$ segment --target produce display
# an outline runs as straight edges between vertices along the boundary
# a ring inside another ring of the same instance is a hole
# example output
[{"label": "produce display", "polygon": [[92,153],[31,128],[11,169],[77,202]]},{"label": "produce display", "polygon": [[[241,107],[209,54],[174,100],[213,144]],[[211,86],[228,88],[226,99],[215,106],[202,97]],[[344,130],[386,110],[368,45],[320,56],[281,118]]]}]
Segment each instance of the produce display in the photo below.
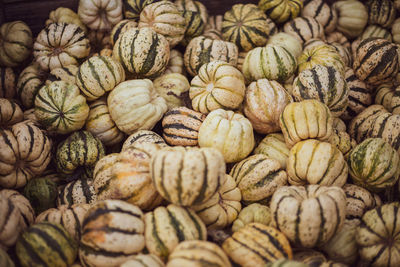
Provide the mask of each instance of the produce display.
[{"label": "produce display", "polygon": [[0,33],[0,267],[54,267],[307,267],[399,267],[400,261],[400,0],[246,0],[224,1],[192,0],[76,0],[46,11],[43,18],[1,16]]}]

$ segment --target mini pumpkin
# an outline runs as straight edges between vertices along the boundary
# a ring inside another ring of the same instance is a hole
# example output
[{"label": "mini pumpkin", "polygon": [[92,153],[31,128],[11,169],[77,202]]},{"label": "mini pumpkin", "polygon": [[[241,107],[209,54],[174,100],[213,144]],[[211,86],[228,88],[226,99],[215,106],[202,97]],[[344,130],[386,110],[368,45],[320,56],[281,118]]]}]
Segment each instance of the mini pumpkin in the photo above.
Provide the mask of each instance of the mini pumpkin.
[{"label": "mini pumpkin", "polygon": [[206,24],[208,20],[209,17],[207,8],[201,1],[191,0],[175,0],[174,3],[178,8],[179,10],[184,11],[190,11],[199,13],[203,22]]},{"label": "mini pumpkin", "polygon": [[138,130],[129,136],[124,142],[121,151],[123,151],[129,148],[138,144],[147,143],[152,143],[157,144],[164,147],[167,146],[163,138],[155,132],[147,130]]},{"label": "mini pumpkin", "polygon": [[71,84],[75,84],[76,80],[75,77],[78,71],[78,66],[74,65],[67,65],[69,66],[59,67],[61,68],[56,68],[50,71],[49,75],[47,77],[46,81],[46,85],[51,85],[49,84],[55,81],[64,81]]},{"label": "mini pumpkin", "polygon": [[352,38],[356,37],[361,34],[368,21],[368,12],[366,6],[360,1],[356,0],[348,1],[343,0],[337,1],[332,6],[336,11],[338,15],[337,30],[341,32],[347,36],[347,37]]},{"label": "mini pumpkin", "polygon": [[93,182],[91,179],[82,178],[84,179],[79,179],[71,182],[65,185],[59,187],[59,191],[57,199],[57,207],[62,207],[60,206],[66,205],[70,207],[77,204],[94,204],[97,200],[97,196],[94,189]]},{"label": "mini pumpkin", "polygon": [[372,126],[367,133],[366,137],[377,138],[381,138],[390,145],[400,154],[400,145],[398,141],[400,137],[400,115],[398,114],[387,113],[383,113],[378,115],[372,123]]},{"label": "mini pumpkin", "polygon": [[45,22],[46,26],[52,23],[64,23],[75,24],[79,26],[83,31],[87,33],[87,28],[85,24],[83,23],[79,17],[79,15],[72,10],[68,8],[64,7],[60,7],[50,12],[49,17]]},{"label": "mini pumpkin", "polygon": [[257,203],[252,203],[241,210],[237,218],[233,223],[232,227],[232,231],[235,232],[237,231],[246,225],[252,223],[260,223],[268,226],[270,224],[271,220],[271,214],[270,210],[268,206]]},{"label": "mini pumpkin", "polygon": [[189,10],[179,10],[181,11],[186,22],[186,29],[184,35],[184,37],[180,43],[183,45],[187,45],[192,39],[198,36],[202,35],[203,32],[205,27],[205,23],[202,19],[201,14],[198,12],[193,11]]},{"label": "mini pumpkin", "polygon": [[396,17],[396,11],[394,6],[394,2],[389,0],[369,0],[371,1],[367,1],[366,5],[368,12],[369,16],[368,19],[368,23],[372,25],[375,24],[388,28],[392,25]]},{"label": "mini pumpkin", "polygon": [[275,45],[279,45],[284,47],[297,59],[302,53],[303,49],[302,44],[300,41],[290,34],[283,32],[279,32],[269,37],[268,40],[267,44]]},{"label": "mini pumpkin", "polygon": [[318,45],[306,51],[303,51],[303,53],[298,59],[298,71],[299,73],[307,69],[310,69],[316,65],[331,66],[342,74],[344,74],[346,65],[345,65],[341,56],[333,46],[329,45]]},{"label": "mini pumpkin", "polygon": [[185,69],[183,57],[183,54],[179,51],[175,49],[171,49],[170,54],[170,58],[166,67],[164,74],[177,73],[184,75],[186,71]]},{"label": "mini pumpkin", "polygon": [[329,4],[322,0],[309,0],[304,2],[304,6],[301,12],[302,17],[309,16],[315,18],[321,25],[323,27],[326,34],[333,32],[336,28],[338,18],[336,10],[329,6]]},{"label": "mini pumpkin", "polygon": [[19,105],[12,100],[13,99],[0,98],[0,127],[5,128],[11,127],[12,125],[22,121],[24,118],[22,110]]},{"label": "mini pumpkin", "polygon": [[127,31],[131,29],[135,28],[139,25],[138,24],[136,21],[128,19],[126,19],[117,23],[113,28],[110,34],[110,43],[113,47],[121,35],[122,34]]},{"label": "mini pumpkin", "polygon": [[169,74],[165,74],[161,76],[154,80],[154,87],[156,92],[162,97],[166,100],[167,105],[169,109],[176,107],[184,106],[186,100],[187,102],[187,96],[190,86],[188,79],[183,75],[179,73],[171,73]]},{"label": "mini pumpkin", "polygon": [[263,154],[270,158],[277,160],[281,164],[282,168],[286,169],[287,163],[287,159],[289,155],[289,149],[286,144],[285,141],[284,137],[282,133],[272,133],[274,134],[270,134],[263,138],[256,148],[255,148],[253,153],[256,154]]},{"label": "mini pumpkin", "polygon": [[137,21],[139,20],[141,11],[148,5],[154,2],[157,2],[157,0],[127,0],[123,1],[123,7],[124,17],[132,21]]},{"label": "mini pumpkin", "polygon": [[304,17],[299,17],[292,20],[286,23],[283,27],[283,31],[291,35],[303,44],[309,40],[314,38],[324,40],[325,38],[324,29],[322,25],[313,17],[306,16]]},{"label": "mini pumpkin", "polygon": [[35,210],[36,214],[39,214],[44,211],[55,207],[56,203],[55,203],[58,193],[57,184],[49,178],[43,177],[40,177],[30,180],[24,188],[24,194],[30,202]]},{"label": "mini pumpkin", "polygon": [[23,106],[28,109],[34,107],[34,104],[37,93],[43,85],[44,85],[48,75],[46,71],[43,71],[38,63],[33,63],[25,68],[20,74],[18,78],[17,87],[17,95],[21,101]]},{"label": "mini pumpkin", "polygon": [[99,0],[79,0],[78,14],[82,22],[87,25],[90,29],[98,31],[110,31],[115,24],[122,20],[122,0],[105,0],[107,1]]},{"label": "mini pumpkin", "polygon": [[286,0],[282,1],[272,0],[261,0],[258,5],[259,9],[267,13],[270,18],[277,23],[281,24],[287,21],[295,18],[299,15],[301,10],[303,7],[303,1],[297,0]]}]

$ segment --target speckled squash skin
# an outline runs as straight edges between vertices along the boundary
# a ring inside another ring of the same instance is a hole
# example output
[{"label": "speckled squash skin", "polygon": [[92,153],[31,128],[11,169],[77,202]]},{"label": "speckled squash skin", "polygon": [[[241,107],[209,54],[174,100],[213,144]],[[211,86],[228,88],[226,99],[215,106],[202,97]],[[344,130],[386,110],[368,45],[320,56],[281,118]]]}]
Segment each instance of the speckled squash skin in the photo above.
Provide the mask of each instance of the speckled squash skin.
[{"label": "speckled squash skin", "polygon": [[303,44],[309,40],[315,38],[325,40],[324,28],[315,18],[307,16],[301,17],[296,18],[291,21],[287,22],[283,27],[283,31],[290,34]]},{"label": "speckled squash skin", "polygon": [[22,121],[24,119],[22,110],[18,104],[13,100],[12,99],[0,98],[0,127],[5,128],[11,127],[12,125]]},{"label": "speckled squash skin", "polygon": [[147,130],[138,130],[129,136],[124,142],[121,151],[123,151],[129,148],[138,144],[147,143],[152,143],[157,144],[164,147],[167,146],[163,138],[155,132]]},{"label": "speckled squash skin", "polygon": [[76,13],[72,10],[69,8],[64,7],[60,7],[50,12],[49,17],[45,22],[46,26],[52,23],[64,23],[75,24],[79,26],[86,33],[88,32],[86,25],[82,22],[77,13]]},{"label": "speckled squash skin", "polygon": [[186,71],[184,64],[183,55],[181,52],[175,49],[171,49],[170,54],[170,58],[166,67],[164,74],[177,73],[184,75],[185,75]]},{"label": "speckled squash skin", "polygon": [[368,38],[375,37],[385,39],[389,41],[390,42],[392,42],[392,36],[389,30],[377,25],[370,25],[366,27],[363,32],[357,40],[353,42],[354,47],[353,51],[357,49],[357,47],[361,41]]},{"label": "speckled squash skin", "polygon": [[336,10],[329,6],[329,4],[322,0],[305,0],[304,3],[304,7],[301,12],[301,14],[303,17],[307,16],[315,18],[321,25],[324,29],[325,34],[328,34],[334,31],[336,28],[338,18]]},{"label": "speckled squash skin", "polygon": [[25,108],[29,109],[34,107],[35,98],[37,93],[44,84],[47,78],[47,72],[43,71],[38,63],[33,63],[25,68],[20,74],[18,78],[17,87],[17,95],[19,99],[21,99],[22,104]]},{"label": "speckled squash skin", "polygon": [[271,0],[261,0],[258,5],[259,9],[267,13],[270,18],[275,22],[280,24],[293,19],[297,17],[300,13],[303,6],[303,1],[297,0],[287,0],[283,1]]},{"label": "speckled squash skin", "polygon": [[209,16],[207,8],[201,1],[191,0],[175,0],[174,3],[178,8],[179,10],[184,11],[190,11],[199,13],[204,23],[207,24],[207,23]]},{"label": "speckled squash skin", "polygon": [[341,0],[343,1],[338,1],[334,3],[332,7],[337,11],[338,17],[337,30],[341,32],[346,36],[350,38],[354,38],[361,34],[368,21],[368,11],[365,5],[361,2],[356,0],[354,1],[345,1]]},{"label": "speckled squash skin", "polygon": [[366,137],[377,138],[382,138],[386,142],[392,146],[400,155],[400,144],[398,141],[400,134],[400,115],[398,114],[386,113],[382,113],[377,116],[373,122],[371,127],[368,132]]},{"label": "speckled squash skin", "polygon": [[204,32],[205,24],[200,13],[198,12],[193,11],[189,10],[179,10],[181,11],[186,22],[186,29],[184,34],[184,38],[181,40],[180,44],[184,45],[185,46],[194,38],[200,36]]},{"label": "speckled squash skin", "polygon": [[55,207],[55,201],[58,195],[57,184],[49,178],[41,177],[37,177],[37,178],[30,180],[24,188],[24,196],[28,198],[34,209],[36,214],[39,214],[44,211]]},{"label": "speckled squash skin", "polygon": [[77,204],[94,204],[97,200],[97,196],[93,184],[93,180],[84,178],[83,179],[79,179],[71,182],[65,185],[59,187],[59,190],[57,200],[57,207],[61,206],[66,205],[70,207]]},{"label": "speckled squash skin", "polygon": [[162,97],[166,100],[167,105],[169,109],[176,107],[180,107],[185,105],[185,96],[187,99],[187,95],[190,88],[190,84],[187,78],[183,75],[179,73],[172,73],[168,74],[164,74],[154,80],[153,84],[156,92]]},{"label": "speckled squash skin", "polygon": [[369,0],[371,1],[367,1],[366,5],[368,12],[369,16],[368,19],[368,23],[372,25],[375,24],[379,25],[386,28],[390,28],[394,21],[396,17],[396,10],[393,1],[385,0],[381,1],[377,0]]},{"label": "speckled squash skin", "polygon": [[285,47],[296,59],[302,54],[303,48],[301,42],[296,39],[295,37],[290,34],[283,32],[278,32],[280,33],[276,33],[268,38],[268,40],[267,44],[275,45],[279,45]]},{"label": "speckled squash skin", "polygon": [[263,154],[270,158],[277,160],[281,164],[282,168],[286,169],[286,164],[289,153],[289,149],[286,144],[285,141],[283,134],[279,133],[273,133],[275,134],[270,134],[268,135],[264,138],[262,140],[254,150],[253,153],[256,154]]},{"label": "speckled squash skin", "polygon": [[75,84],[76,79],[75,78],[76,75],[78,71],[78,66],[74,65],[70,65],[62,67],[51,70],[46,80],[46,85],[48,85],[53,82],[56,81],[64,81],[71,84]]},{"label": "speckled squash skin", "polygon": [[134,28],[137,28],[138,24],[136,21],[129,19],[124,19],[116,24],[111,31],[110,36],[110,42],[113,47],[121,35],[122,34],[127,31]]},{"label": "speckled squash skin", "polygon": [[79,2],[78,13],[79,17],[84,24],[89,28],[93,30],[100,31],[110,31],[114,25],[121,21],[123,16],[122,11],[122,0],[80,0]]},{"label": "speckled squash skin", "polygon": [[271,214],[270,210],[268,206],[257,203],[252,203],[241,210],[236,220],[233,222],[232,227],[232,231],[235,232],[237,231],[246,225],[250,223],[260,223],[268,226],[270,224],[271,220]]},{"label": "speckled squash skin", "polygon": [[123,10],[124,16],[125,18],[133,21],[137,21],[139,20],[141,11],[148,5],[154,2],[156,2],[159,0],[125,0],[127,1],[123,1]]}]

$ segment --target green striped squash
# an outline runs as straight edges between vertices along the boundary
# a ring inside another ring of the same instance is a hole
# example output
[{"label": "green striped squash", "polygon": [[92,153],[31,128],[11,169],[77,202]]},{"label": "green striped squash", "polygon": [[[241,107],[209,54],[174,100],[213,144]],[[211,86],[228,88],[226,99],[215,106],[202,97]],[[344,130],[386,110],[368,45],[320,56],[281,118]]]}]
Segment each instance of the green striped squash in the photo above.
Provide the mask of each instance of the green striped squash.
[{"label": "green striped squash", "polygon": [[206,116],[205,115],[187,108],[185,107],[178,107],[170,110],[166,113],[162,121],[163,133],[163,137],[168,144],[175,146],[198,146],[198,134],[200,127]]},{"label": "green striped squash", "polygon": [[284,32],[289,34],[296,38],[302,45],[311,39],[318,39],[325,40],[324,29],[322,25],[313,17],[305,16],[307,17],[298,17],[284,24],[283,29]]},{"label": "green striped squash", "polygon": [[174,204],[185,206],[190,206],[194,204],[200,204],[209,199],[217,192],[225,176],[225,165],[223,157],[221,153],[215,149],[211,148],[203,148],[179,147],[164,148],[156,152],[151,159],[151,176],[157,190],[163,198]]},{"label": "green striped squash", "polygon": [[154,211],[146,213],[144,217],[145,227],[145,234],[146,247],[149,252],[161,258],[165,262],[179,243],[189,240],[206,240],[207,232],[205,224],[201,220],[194,211],[172,204],[165,207],[157,207]]},{"label": "green striped squash", "polygon": [[220,40],[215,40],[208,38],[204,36],[200,36],[192,39],[186,48],[184,55],[184,64],[188,73],[192,76],[198,75],[202,66],[207,63],[214,61],[223,61],[233,66],[237,66],[238,54],[238,50],[237,46],[233,43]]},{"label": "green striped squash", "polygon": [[65,66],[51,70],[46,80],[46,85],[50,85],[52,82],[57,81],[64,81],[70,84],[75,84],[76,79],[75,78],[76,75],[78,71],[78,66],[74,65],[67,65],[69,66]]},{"label": "green striped squash", "polygon": [[120,267],[148,267],[165,267],[164,263],[156,256],[152,254],[139,254],[135,256],[134,256],[129,260],[123,263]]},{"label": "green striped squash", "polygon": [[269,267],[305,267],[310,266],[306,264],[301,262],[287,259],[279,259],[279,260],[272,262],[269,263],[264,266]]},{"label": "green striped squash", "polygon": [[222,36],[225,41],[228,41],[236,44],[240,51],[248,51],[256,47],[263,46],[267,43],[269,31],[269,27],[266,15],[253,4],[237,4],[224,14],[222,25]]},{"label": "green striped squash", "polygon": [[376,208],[365,213],[362,218],[360,226],[357,226],[356,239],[359,249],[360,258],[366,262],[370,263],[373,266],[400,266],[400,261],[397,248],[400,243],[396,237],[400,228],[400,222],[398,219],[400,215],[399,202],[392,202]]},{"label": "green striped squash", "polygon": [[140,14],[144,8],[145,7],[150,4],[156,2],[161,1],[159,0],[124,0],[123,2],[124,6],[123,10],[125,18],[133,21],[138,21],[140,17]]},{"label": "green striped squash", "polygon": [[97,138],[93,136],[90,132],[86,131],[77,131],[70,135],[62,142],[58,145],[56,155],[56,159],[57,169],[59,173],[65,176],[70,175],[76,174],[83,171],[78,168],[83,167],[86,174],[90,177],[92,173],[94,167],[98,160],[105,155],[104,147],[101,141]]},{"label": "green striped squash", "polygon": [[288,183],[292,185],[296,185],[317,184],[325,186],[335,186],[342,187],[346,182],[348,175],[348,167],[344,158],[340,150],[330,143],[320,141],[313,139],[303,141],[299,142],[291,148],[287,162]]},{"label": "green striped squash", "polygon": [[341,188],[334,186],[330,187],[317,185],[310,185],[306,186],[286,186],[278,188],[271,200],[270,206],[272,215],[272,226],[275,227],[284,234],[295,246],[299,246],[305,248],[312,248],[324,244],[338,232],[343,225],[345,219],[346,205],[346,197],[344,192]]},{"label": "green striped squash", "polygon": [[292,259],[292,250],[289,241],[284,234],[279,231],[275,228],[258,223],[251,223],[246,225],[242,228],[235,232],[223,242],[222,247],[225,252],[230,258],[234,262],[243,267],[258,266],[265,266],[267,263],[275,261],[282,258]]},{"label": "green striped squash", "polygon": [[255,154],[235,164],[230,172],[230,174],[235,180],[242,194],[243,201],[250,202],[259,202],[268,200],[274,193],[276,189],[287,184],[287,174],[282,168],[279,162],[262,154]]},{"label": "green striped squash", "polygon": [[89,209],[85,216],[82,226],[82,235],[80,241],[79,254],[81,263],[85,266],[96,266],[100,267],[113,266],[119,266],[123,263],[142,251],[145,245],[144,230],[145,227],[142,212],[137,206],[118,200],[104,200],[96,203]]},{"label": "green striped squash", "polygon": [[[119,156],[119,153],[110,153],[101,158],[96,164],[93,173],[93,185],[97,196],[97,200],[103,200],[110,199],[108,192],[110,181],[113,177],[112,176],[113,167]],[[123,150],[122,152],[127,150]]]},{"label": "green striped squash", "polygon": [[56,81],[47,86],[44,86],[39,90],[35,99],[35,115],[39,122],[50,132],[58,134],[67,134],[81,129],[85,124],[85,122],[89,114],[89,107],[84,96],[80,94],[79,88],[75,85],[62,81]]},{"label": "green striped squash", "polygon": [[15,265],[14,263],[6,251],[4,251],[1,247],[0,250],[0,266],[7,267],[15,267]]},{"label": "green striped squash", "polygon": [[342,73],[341,73],[332,66],[315,65],[310,69],[306,69],[299,73],[298,77],[293,82],[292,94],[297,101],[302,101],[306,99],[316,99],[327,105],[333,117],[338,117],[346,110],[348,103],[348,97],[349,91],[347,83]]},{"label": "green striped squash", "polygon": [[22,267],[35,266],[55,266],[66,267],[72,265],[77,257],[78,247],[77,243],[61,225],[55,223],[46,222],[36,223],[24,232],[19,239],[16,246],[16,254]]},{"label": "green striped squash", "polygon": [[247,83],[261,79],[265,78],[271,80],[276,80],[281,83],[285,81],[294,74],[297,64],[296,58],[288,51],[285,47],[277,45],[268,45],[264,47],[258,47],[251,50],[248,53],[243,64],[242,71]]},{"label": "green striped squash", "polygon": [[70,207],[75,204],[88,204],[95,203],[97,199],[97,196],[95,192],[92,180],[87,179],[83,178],[84,179],[79,179],[71,182],[59,188],[59,193],[57,199],[57,207],[64,205]]},{"label": "green striped squash", "polygon": [[336,147],[343,155],[346,158],[351,149],[355,147],[358,143],[353,139],[350,136],[346,131],[339,131],[335,127],[334,132],[329,141],[329,143]]},{"label": "green striped squash", "polygon": [[215,244],[207,241],[194,240],[192,241],[185,241],[179,244],[174,250],[171,254],[167,263],[166,267],[183,266],[202,266],[225,267],[231,267],[231,264],[227,256],[221,248]]},{"label": "green striped squash", "polygon": [[57,22],[61,22],[74,24],[79,25],[87,34],[87,30],[86,26],[81,20],[78,14],[69,8],[64,7],[60,7],[50,12],[49,17],[45,22],[46,26],[52,23]]},{"label": "green striped squash", "polygon": [[[168,42],[165,37],[150,28],[140,28],[142,29],[132,28],[121,35],[115,44],[113,50],[113,58],[120,62],[126,71],[132,74],[134,78],[156,77],[163,73],[168,63],[170,55],[170,50]],[[141,53],[135,53],[135,51],[141,51]]]},{"label": "green striped squash", "polygon": [[312,17],[316,19],[321,25],[323,27],[326,34],[333,32],[336,28],[338,17],[338,15],[335,9],[331,7],[323,0],[305,0],[303,4],[304,6],[301,12],[301,17]]},{"label": "green striped squash", "polygon": [[301,10],[303,7],[303,1],[299,0],[282,0],[284,1],[276,0],[260,0],[258,4],[259,9],[260,9],[266,13],[268,17],[269,17],[275,22],[281,24],[287,21],[295,18],[299,15]]},{"label": "green striped squash", "polygon": [[16,85],[17,83],[17,78],[12,68],[6,67],[0,67],[0,97],[3,98],[12,98],[15,96],[17,89]]},{"label": "green striped squash", "polygon": [[355,147],[350,153],[348,159],[349,173],[354,183],[366,188],[374,192],[382,191],[394,185],[398,179],[400,174],[399,161],[400,161],[398,153],[390,145],[380,138],[368,138]]},{"label": "green striped squash", "polygon": [[369,16],[368,19],[368,23],[372,25],[375,24],[379,25],[386,28],[390,28],[396,18],[396,10],[394,6],[394,2],[390,0],[369,0],[366,4]]},{"label": "green striped squash", "polygon": [[35,213],[30,202],[29,201],[24,195],[15,190],[7,189],[2,189],[0,192],[0,198],[9,199],[20,213],[22,218],[21,222],[22,228],[26,228],[27,227],[33,223],[35,218]]},{"label": "green striped squash", "polygon": [[[110,42],[113,47],[121,35],[122,34],[127,31],[131,29],[135,28],[139,25],[138,24],[135,20],[129,19],[125,19],[121,21],[114,26],[110,34]],[[130,1],[125,1],[125,3],[128,2]]]},{"label": "green striped squash", "polygon": [[186,22],[186,29],[184,35],[184,37],[180,43],[185,46],[187,46],[190,41],[194,38],[203,34],[205,27],[205,22],[203,21],[200,13],[189,10],[180,10]]},{"label": "green striped squash", "polygon": [[42,71],[38,63],[33,63],[25,68],[20,74],[18,78],[17,87],[17,96],[21,101],[23,106],[28,109],[34,107],[34,104],[37,93],[44,84],[47,78],[48,72]]},{"label": "green striped squash", "polygon": [[269,134],[265,137],[262,140],[255,149],[253,153],[256,154],[263,154],[267,156],[269,158],[277,160],[281,165],[282,169],[286,169],[286,163],[289,153],[289,149],[286,144],[285,141],[284,137],[282,133],[272,133],[274,134]]},{"label": "green striped squash", "polygon": [[389,86],[383,85],[377,88],[375,99],[375,104],[383,105],[388,111],[394,114],[400,114],[400,87],[398,87],[394,90]]},{"label": "green striped squash", "polygon": [[268,40],[267,44],[274,45],[279,45],[285,47],[296,59],[302,54],[303,48],[301,42],[299,41],[294,37],[290,34],[284,32],[280,32],[274,34],[268,38]]},{"label": "green striped squash", "polygon": [[204,36],[210,39],[217,40],[222,40],[222,27],[223,15],[217,15],[215,16],[211,16],[209,17],[204,30],[203,35]]},{"label": "green striped squash", "polygon": [[24,188],[24,194],[30,202],[35,211],[36,215],[44,211],[55,207],[55,201],[58,195],[57,184],[48,178],[41,177],[30,180]]},{"label": "green striped squash", "polygon": [[85,61],[80,67],[76,75],[76,83],[79,88],[89,101],[92,101],[98,99],[109,91],[113,90],[117,85],[125,80],[125,73],[123,68],[121,64],[117,61],[110,57],[100,56],[94,56]]},{"label": "green striped squash", "polygon": [[207,24],[209,16],[208,17],[208,12],[207,8],[201,1],[191,0],[175,0],[174,4],[178,7],[178,9],[182,11],[187,10],[185,11],[190,11],[199,13],[204,23]]},{"label": "green striped squash", "polygon": [[258,203],[252,203],[241,210],[237,218],[233,223],[232,226],[232,231],[235,232],[237,231],[246,225],[252,223],[260,223],[268,226],[270,224],[271,220],[271,213],[269,208],[267,205],[263,205]]},{"label": "green striped squash", "polygon": [[179,73],[172,73],[168,74],[164,74],[153,81],[155,91],[162,97],[164,98],[166,102],[169,109],[176,107],[180,107],[185,105],[185,101],[188,102],[188,95],[190,87],[190,84],[187,78],[183,75]]},{"label": "green striped squash", "polygon": [[381,138],[390,145],[400,154],[400,115],[398,114],[386,113],[382,113],[376,117],[372,124],[372,126],[367,133],[367,137],[377,138]]},{"label": "green striped squash", "polygon": [[303,53],[298,59],[298,71],[299,73],[306,69],[310,69],[316,65],[331,66],[344,75],[346,66],[343,61],[342,57],[333,46],[329,45],[318,45],[306,51],[303,51]]},{"label": "green striped squash", "polygon": [[360,34],[359,40],[364,40],[373,37],[389,40],[387,41],[392,42],[392,36],[389,30],[377,25],[370,25],[366,27],[361,35]]},{"label": "green striped squash", "polygon": [[166,144],[164,140],[161,136],[154,132],[149,130],[138,130],[132,134],[127,138],[123,144],[121,151],[123,151],[133,146],[144,143],[152,143],[157,144],[161,146],[166,146]]},{"label": "green striped squash", "polygon": [[22,109],[20,107],[14,100],[5,98],[0,98],[0,127],[5,128],[11,127],[12,125],[22,121],[24,118]]}]

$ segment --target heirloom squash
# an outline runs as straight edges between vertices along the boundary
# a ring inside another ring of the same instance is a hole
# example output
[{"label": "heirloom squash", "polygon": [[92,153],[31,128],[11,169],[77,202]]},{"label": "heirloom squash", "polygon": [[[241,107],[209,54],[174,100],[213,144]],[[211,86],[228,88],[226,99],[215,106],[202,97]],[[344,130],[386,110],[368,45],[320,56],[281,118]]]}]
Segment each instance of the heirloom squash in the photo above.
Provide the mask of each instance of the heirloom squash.
[{"label": "heirloom squash", "polygon": [[170,54],[170,58],[166,67],[164,74],[177,73],[184,75],[185,75],[186,70],[185,69],[183,57],[183,55],[180,51],[173,49],[171,49]]},{"label": "heirloom squash", "polygon": [[260,0],[258,4],[259,9],[263,11],[275,22],[281,24],[287,21],[295,18],[299,15],[301,10],[303,7],[303,1],[299,0],[285,0],[281,1],[275,0]]},{"label": "heirloom squash", "polygon": [[208,17],[209,19],[207,7],[200,1],[192,0],[175,0],[174,4],[178,7],[179,10],[184,11],[190,11],[199,13],[205,25],[206,23],[207,25]]},{"label": "heirloom squash", "polygon": [[139,21],[140,15],[140,14],[144,8],[144,7],[160,0],[123,0],[123,9],[124,17],[132,21]]},{"label": "heirloom squash", "polygon": [[279,45],[285,47],[296,59],[302,54],[303,48],[301,42],[299,41],[294,37],[290,34],[283,32],[279,32],[269,37],[268,40],[267,44],[274,45]]},{"label": "heirloom squash", "polygon": [[55,81],[64,81],[70,84],[75,84],[76,79],[75,77],[78,71],[78,66],[74,65],[70,65],[62,67],[51,70],[47,77],[46,81],[46,85],[51,85],[49,84]]},{"label": "heirloom squash", "polygon": [[316,19],[321,25],[323,27],[326,34],[333,32],[336,28],[338,17],[336,10],[331,7],[323,0],[305,0],[304,3],[304,7],[301,12],[301,15],[304,17],[308,16]]},{"label": "heirloom squash", "polygon": [[138,24],[136,21],[128,19],[125,19],[116,24],[113,28],[110,34],[110,43],[113,47],[121,35],[122,34],[127,31],[134,28],[137,28]]},{"label": "heirloom squash", "polygon": [[180,43],[185,46],[194,38],[201,35],[204,31],[205,26],[205,22],[203,21],[200,13],[188,10],[179,10],[181,11],[186,22],[186,29],[184,35],[184,37]]},{"label": "heirloom squash", "polygon": [[390,28],[390,27],[393,23],[396,17],[396,11],[394,6],[394,2],[391,0],[369,0],[366,4],[369,16],[368,19],[368,23],[371,25],[376,24],[386,28]]},{"label": "heirloom squash", "polygon": [[186,100],[187,102],[187,96],[190,86],[188,79],[183,75],[179,73],[171,73],[169,74],[165,74],[161,76],[154,80],[154,86],[155,90],[160,96],[164,98],[166,102],[169,109],[176,107],[184,106]]},{"label": "heirloom squash", "polygon": [[356,50],[358,45],[356,45],[357,43],[359,44],[358,40],[361,41],[368,38],[374,37],[388,40],[388,41],[392,42],[392,36],[389,30],[377,25],[370,25],[366,27],[361,35],[351,44],[355,46],[353,50]]},{"label": "heirloom squash", "polygon": [[338,43],[349,50],[350,50],[351,46],[349,41],[345,35],[339,31],[334,31],[326,36],[326,41],[329,43],[334,43],[334,42]]},{"label": "heirloom squash", "polygon": [[209,16],[209,17],[204,30],[203,35],[204,36],[210,39],[217,40],[222,40],[222,26],[223,16],[221,15],[218,15],[214,16]]},{"label": "heirloom squash", "polygon": [[400,154],[400,144],[398,140],[400,139],[400,115],[398,114],[387,113],[383,113],[378,115],[372,123],[372,126],[367,133],[367,137],[376,138],[381,138],[390,145]]},{"label": "heirloom squash", "polygon": [[0,98],[0,127],[2,128],[6,128],[10,127],[15,124],[22,121],[24,118],[22,110],[18,104],[13,100],[12,99]]},{"label": "heirloom squash", "polygon": [[49,17],[46,21],[45,24],[47,26],[52,23],[65,23],[78,25],[86,34],[88,30],[86,26],[81,20],[79,17],[79,15],[72,10],[68,8],[64,7],[60,7],[50,12]]},{"label": "heirloom squash", "polygon": [[83,179],[79,179],[71,182],[63,186],[60,186],[57,201],[57,207],[64,205],[70,207],[76,204],[94,204],[97,200],[97,196],[93,184],[93,180],[84,178]]},{"label": "heirloom squash", "polygon": [[286,169],[286,165],[287,159],[289,155],[289,149],[286,144],[285,141],[283,134],[279,133],[273,133],[275,134],[270,134],[268,135],[264,138],[262,140],[254,150],[253,153],[256,154],[263,154],[267,156],[269,158],[277,160],[281,165],[283,169]]},{"label": "heirloom squash", "polygon": [[357,0],[343,0],[337,1],[332,6],[336,11],[338,15],[337,30],[341,32],[345,35],[350,38],[354,38],[360,35],[364,29],[367,24],[368,20],[368,11],[365,5],[361,2]]},{"label": "heirloom squash", "polygon": [[24,69],[20,74],[18,78],[17,87],[17,96],[21,101],[23,106],[28,109],[34,107],[34,104],[37,93],[45,83],[46,79],[47,79],[48,73],[42,70],[38,63],[33,63]]},{"label": "heirloom squash", "polygon": [[399,18],[395,20],[391,28],[391,33],[393,38],[393,42],[397,44],[400,44],[400,18]]},{"label": "heirloom squash", "polygon": [[155,132],[147,130],[138,130],[129,136],[124,142],[121,151],[123,151],[129,148],[138,144],[147,143],[152,143],[157,144],[163,147],[167,146],[163,138]]},{"label": "heirloom squash", "polygon": [[135,256],[134,256],[129,260],[124,262],[120,267],[140,267],[144,265],[144,266],[155,267],[165,267],[164,263],[156,256],[152,254],[139,254]]},{"label": "heirloom squash", "polygon": [[87,25],[90,29],[98,31],[110,31],[115,24],[122,20],[122,0],[79,0],[78,14],[82,22]]},{"label": "heirloom squash", "polygon": [[332,45],[319,45],[312,48],[307,51],[303,51],[303,53],[298,59],[298,71],[299,73],[306,69],[310,69],[316,65],[322,65],[328,67],[329,65],[344,75],[346,65],[345,65],[341,56]]},{"label": "heirloom squash", "polygon": [[262,205],[258,203],[252,203],[241,210],[237,218],[233,223],[232,227],[232,231],[235,232],[237,231],[246,225],[252,223],[260,223],[268,226],[270,224],[271,220],[271,213],[269,207],[265,205]]},{"label": "heirloom squash", "polygon": [[39,214],[44,211],[55,207],[55,203],[58,193],[57,184],[50,179],[44,177],[41,177],[30,180],[24,188],[24,195],[29,201],[31,203],[36,214]]},{"label": "heirloom squash", "polygon": [[283,27],[283,31],[291,35],[297,39],[302,45],[309,40],[314,38],[318,39],[325,40],[324,29],[323,27],[315,18],[306,16],[307,17],[299,17],[292,20],[286,23]]}]

